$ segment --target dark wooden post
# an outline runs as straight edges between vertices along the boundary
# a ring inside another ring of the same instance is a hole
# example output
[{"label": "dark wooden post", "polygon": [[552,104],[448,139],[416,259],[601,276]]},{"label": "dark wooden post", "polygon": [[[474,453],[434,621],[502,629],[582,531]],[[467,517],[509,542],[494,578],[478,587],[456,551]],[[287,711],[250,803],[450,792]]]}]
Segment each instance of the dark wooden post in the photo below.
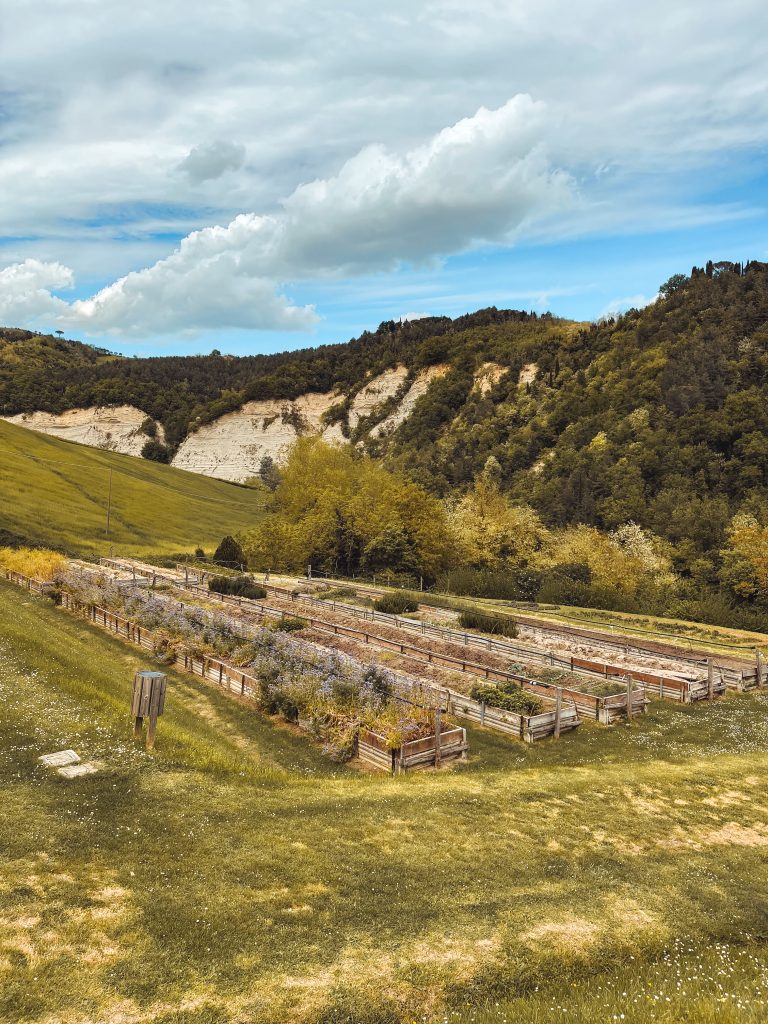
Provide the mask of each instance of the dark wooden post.
[{"label": "dark wooden post", "polygon": [[756,651],[756,664],[757,682],[758,686],[762,686],[763,666],[762,667],[763,658],[762,653],[759,648]]},{"label": "dark wooden post", "polygon": [[561,729],[561,720],[562,700],[563,692],[562,687],[558,686],[556,689],[555,716],[554,738],[559,740]]},{"label": "dark wooden post", "polygon": [[439,767],[441,763],[441,709],[436,707],[434,716],[435,722],[435,766]]},{"label": "dark wooden post", "polygon": [[153,749],[158,717],[163,713],[164,708],[167,678],[164,673],[153,671],[138,671],[134,677],[132,707],[132,716],[134,720],[134,738],[141,739],[144,717],[149,718],[146,744],[148,749]]},{"label": "dark wooden post", "polygon": [[707,658],[707,700],[712,702],[714,693],[714,667],[712,658]]}]

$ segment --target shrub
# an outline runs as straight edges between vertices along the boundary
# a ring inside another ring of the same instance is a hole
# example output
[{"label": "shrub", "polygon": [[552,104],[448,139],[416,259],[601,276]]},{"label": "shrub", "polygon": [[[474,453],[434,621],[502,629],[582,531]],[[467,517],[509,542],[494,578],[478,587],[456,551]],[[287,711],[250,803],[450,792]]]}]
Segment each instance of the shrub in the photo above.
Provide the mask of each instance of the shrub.
[{"label": "shrub", "polygon": [[62,554],[53,550],[21,547],[22,548],[0,548],[0,569],[5,569],[17,572],[32,578],[47,582],[52,581],[60,571],[64,569],[66,560]]},{"label": "shrub", "polygon": [[463,569],[453,570],[438,579],[436,590],[459,596],[472,596],[492,599],[529,601],[535,599],[541,580],[541,572],[528,566],[517,566],[503,572],[487,570]]},{"label": "shrub", "polygon": [[334,600],[353,599],[357,598],[357,591],[350,587],[336,587],[320,593],[319,596],[325,600]]},{"label": "shrub", "polygon": [[168,464],[171,459],[171,453],[167,446],[156,438],[149,438],[143,446],[141,452],[142,458],[164,464]]},{"label": "shrub", "polygon": [[232,536],[225,536],[222,540],[213,556],[213,562],[220,565],[231,568],[243,569],[246,564],[246,558],[241,546]]},{"label": "shrub", "polygon": [[542,707],[542,703],[536,696],[526,693],[516,683],[510,682],[499,686],[486,684],[474,686],[469,695],[474,699],[490,706],[520,714],[530,715],[538,713]]},{"label": "shrub", "polygon": [[236,596],[258,600],[266,597],[267,591],[260,585],[256,583],[248,576],[224,577],[217,576],[209,579],[208,584],[209,591],[221,594]]},{"label": "shrub", "polygon": [[305,619],[295,616],[287,616],[274,622],[274,629],[286,632],[291,632],[301,630],[307,627],[308,623]]},{"label": "shrub", "polygon": [[402,591],[396,591],[384,595],[374,602],[374,609],[388,614],[401,615],[408,612],[415,612],[418,608],[418,601],[412,594]]},{"label": "shrub", "polygon": [[482,632],[501,635],[514,638],[518,636],[518,629],[514,620],[508,616],[491,613],[473,609],[462,611],[459,617],[459,625],[465,629],[474,629]]}]

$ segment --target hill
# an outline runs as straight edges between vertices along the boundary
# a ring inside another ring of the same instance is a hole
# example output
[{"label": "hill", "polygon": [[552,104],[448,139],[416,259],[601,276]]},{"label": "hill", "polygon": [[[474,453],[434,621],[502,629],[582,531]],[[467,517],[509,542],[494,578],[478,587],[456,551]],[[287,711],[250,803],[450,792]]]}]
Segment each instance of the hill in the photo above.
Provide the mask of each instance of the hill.
[{"label": "hill", "polygon": [[175,451],[189,432],[251,401],[274,400],[289,402],[308,393],[337,392],[341,408],[374,377],[396,364],[405,367],[410,378],[428,366],[483,358],[521,366],[540,351],[568,322],[545,316],[493,307],[457,318],[437,317],[402,323],[383,322],[374,334],[367,331],[346,343],[272,355],[228,356],[216,351],[206,356],[126,358],[73,341],[10,328],[0,329],[0,416],[37,410],[56,414],[74,408],[129,405],[138,407],[162,426],[171,451]]},{"label": "hill", "polygon": [[[347,440],[450,502],[470,491],[490,457],[501,489],[509,499],[532,506],[549,529],[584,524],[607,532],[631,521],[661,537],[669,546],[674,568],[696,588],[724,584],[721,555],[733,517],[740,512],[765,524],[768,490],[768,264],[721,262],[676,275],[663,285],[658,301],[613,320],[587,325],[493,307],[458,319],[431,318],[401,325],[390,321],[346,344],[278,355],[235,358],[221,355],[128,360],[76,343],[6,330],[0,343],[0,415],[126,404],[132,420],[117,426],[139,452],[145,440],[135,435],[144,414],[157,420],[146,429],[176,466],[240,482],[259,472],[265,455],[281,462],[297,437],[316,433],[333,442]],[[102,423],[95,444],[113,445],[120,431]]]},{"label": "hill", "polygon": [[[228,530],[252,526],[261,514],[262,500],[256,491],[131,457],[72,444],[0,421],[0,473],[3,500],[0,509],[0,536],[48,545],[86,556],[105,554],[110,550],[156,552],[191,551],[199,545],[206,549],[214,547]],[[105,527],[111,474],[112,485],[109,535]]]}]

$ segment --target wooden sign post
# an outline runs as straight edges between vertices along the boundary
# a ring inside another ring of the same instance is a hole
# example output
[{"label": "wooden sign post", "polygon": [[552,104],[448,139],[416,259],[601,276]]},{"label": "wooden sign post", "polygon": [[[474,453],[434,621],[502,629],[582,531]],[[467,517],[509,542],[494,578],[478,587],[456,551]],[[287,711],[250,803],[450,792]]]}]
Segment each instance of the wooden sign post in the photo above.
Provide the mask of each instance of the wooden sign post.
[{"label": "wooden sign post", "polygon": [[146,716],[149,720],[146,743],[147,749],[153,749],[154,745],[157,720],[164,710],[167,677],[164,673],[156,671],[138,671],[134,677],[132,707],[132,716],[134,720],[134,737],[140,740],[142,733],[143,721]]}]

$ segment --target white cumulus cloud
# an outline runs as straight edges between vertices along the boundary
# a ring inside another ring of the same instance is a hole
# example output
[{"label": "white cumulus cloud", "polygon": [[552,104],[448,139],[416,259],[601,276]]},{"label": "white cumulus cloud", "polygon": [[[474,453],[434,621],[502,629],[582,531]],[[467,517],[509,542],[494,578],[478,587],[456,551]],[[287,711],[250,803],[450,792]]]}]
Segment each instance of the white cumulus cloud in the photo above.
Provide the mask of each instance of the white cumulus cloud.
[{"label": "white cumulus cloud", "polygon": [[528,222],[570,207],[575,193],[569,175],[551,166],[538,139],[548,115],[545,105],[520,94],[495,110],[482,109],[436,134],[425,143],[399,154],[381,145],[368,146],[344,164],[336,175],[298,186],[282,203],[278,212],[264,216],[251,213],[238,215],[228,225],[209,227],[188,234],[172,254],[149,267],[126,275],[89,298],[66,304],[46,290],[71,286],[71,271],[64,286],[58,279],[40,280],[16,267],[7,268],[5,285],[0,285],[10,308],[55,315],[60,324],[90,332],[140,336],[221,327],[306,330],[317,320],[312,306],[294,307],[280,292],[279,282],[325,275],[356,274],[391,269],[404,262],[422,262],[484,244],[508,241]]}]

